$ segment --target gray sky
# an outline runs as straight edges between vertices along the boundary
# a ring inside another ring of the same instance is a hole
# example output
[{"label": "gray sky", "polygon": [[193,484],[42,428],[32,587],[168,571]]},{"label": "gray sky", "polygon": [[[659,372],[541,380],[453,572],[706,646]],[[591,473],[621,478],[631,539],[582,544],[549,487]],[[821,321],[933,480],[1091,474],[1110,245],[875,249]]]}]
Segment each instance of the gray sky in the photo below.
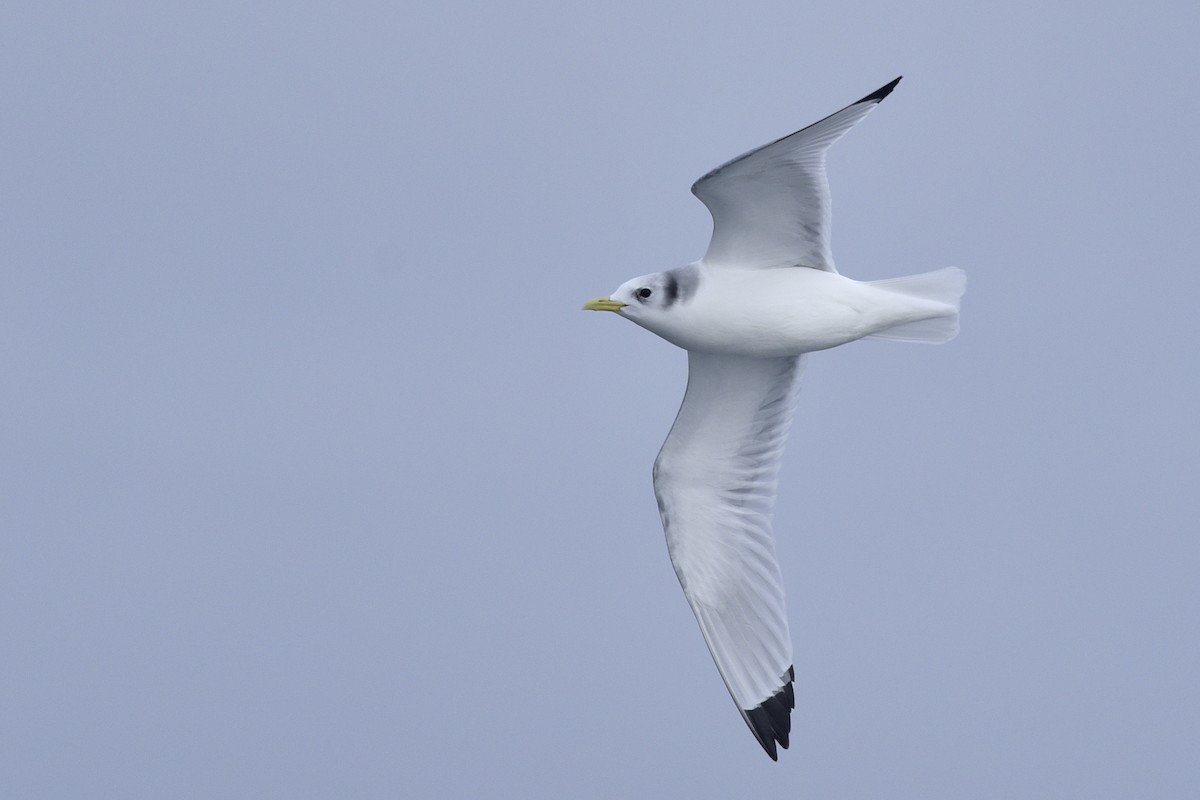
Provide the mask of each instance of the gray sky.
[{"label": "gray sky", "polygon": [[[1200,782],[1200,614],[1198,305],[1200,301],[1195,4],[892,3],[562,4],[6,3],[0,18],[0,462],[0,794],[7,798],[649,797],[1187,798]],[[784,468],[775,522],[797,659],[793,747],[772,765],[747,731],[723,688],[667,560],[649,470],[683,393],[685,356],[634,325],[578,307],[633,276],[686,263],[704,253],[710,221],[687,187],[713,165],[833,112],[902,73],[899,89],[830,152],[835,257],[844,274],[872,280],[958,264],[969,274],[961,338],[944,347],[862,342],[812,358]]]}]

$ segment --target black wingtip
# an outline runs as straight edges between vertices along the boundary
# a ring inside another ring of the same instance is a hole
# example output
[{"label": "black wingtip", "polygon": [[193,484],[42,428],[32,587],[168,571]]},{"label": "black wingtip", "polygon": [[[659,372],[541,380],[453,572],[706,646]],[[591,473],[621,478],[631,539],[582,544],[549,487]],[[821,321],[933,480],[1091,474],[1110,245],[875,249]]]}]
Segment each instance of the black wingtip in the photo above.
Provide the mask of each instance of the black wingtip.
[{"label": "black wingtip", "polygon": [[879,103],[892,92],[903,76],[900,76],[889,83],[872,93],[861,99],[858,103],[872,102]]},{"label": "black wingtip", "polygon": [[787,674],[783,677],[785,683],[775,694],[754,708],[743,710],[743,715],[756,738],[767,754],[774,761],[778,761],[777,742],[779,747],[788,749],[791,724],[791,712],[794,707],[794,667],[790,667]]}]

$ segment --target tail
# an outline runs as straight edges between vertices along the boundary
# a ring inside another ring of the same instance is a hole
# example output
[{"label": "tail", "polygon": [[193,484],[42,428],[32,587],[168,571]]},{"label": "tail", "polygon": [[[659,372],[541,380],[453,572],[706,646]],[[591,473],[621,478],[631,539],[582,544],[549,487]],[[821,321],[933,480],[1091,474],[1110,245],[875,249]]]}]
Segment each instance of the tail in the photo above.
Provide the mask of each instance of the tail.
[{"label": "tail", "polygon": [[872,338],[935,343],[944,343],[954,338],[959,330],[959,313],[960,299],[966,288],[966,277],[964,272],[955,266],[917,275],[869,282],[874,286],[921,301],[914,311],[922,315],[912,321],[906,321],[871,335]]}]

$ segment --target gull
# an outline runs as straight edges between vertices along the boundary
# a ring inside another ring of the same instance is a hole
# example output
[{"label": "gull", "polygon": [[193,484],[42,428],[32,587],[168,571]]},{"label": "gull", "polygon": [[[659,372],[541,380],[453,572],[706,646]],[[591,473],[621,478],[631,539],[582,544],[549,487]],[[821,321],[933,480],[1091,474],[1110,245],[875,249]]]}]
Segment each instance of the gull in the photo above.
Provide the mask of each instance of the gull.
[{"label": "gull", "polygon": [[687,351],[689,370],[684,400],[653,467],[653,484],[671,562],[722,679],[751,732],[772,760],[778,760],[776,745],[788,748],[795,676],[782,581],[774,550],[772,519],[779,466],[797,397],[799,376],[807,353],[831,348],[865,337],[928,342],[947,342],[958,333],[959,300],[965,289],[965,276],[957,267],[890,280],[859,282],[836,271],[830,248],[831,202],[825,167],[826,150],[894,90],[899,77],[871,94],[812,125],[738,157],[704,175],[691,188],[713,217],[713,234],[704,257],[689,265],[632,279],[608,296],[587,301],[583,309],[614,312]]}]

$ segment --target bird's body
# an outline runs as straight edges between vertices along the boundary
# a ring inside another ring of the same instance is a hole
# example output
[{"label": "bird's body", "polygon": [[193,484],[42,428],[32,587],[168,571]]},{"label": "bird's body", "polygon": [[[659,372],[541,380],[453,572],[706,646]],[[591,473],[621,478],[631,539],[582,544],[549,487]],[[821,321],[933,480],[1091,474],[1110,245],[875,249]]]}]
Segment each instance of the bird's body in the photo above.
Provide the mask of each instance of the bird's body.
[{"label": "bird's body", "polygon": [[959,299],[966,286],[962,272],[954,268],[884,281],[861,282],[842,276],[834,268],[829,239],[830,201],[824,163],[826,149],[892,91],[899,78],[869,96],[802,130],[743,155],[706,174],[691,188],[712,212],[715,230],[706,255],[694,264],[629,280],[609,297],[588,301],[584,309],[613,311],[688,351],[690,373],[683,403],[654,465],[654,487],[672,564],[722,678],[752,733],[773,760],[789,743],[794,675],[782,580],[775,557],[771,520],[779,466],[795,404],[799,377],[807,353],[832,348],[865,337],[944,343],[957,334]]},{"label": "bird's body", "polygon": [[[680,269],[694,274],[695,288],[689,302],[681,302],[673,312],[646,319],[641,325],[685,350],[759,357],[791,356],[827,349],[903,325],[935,320],[947,320],[948,333],[958,312],[954,299],[907,293],[893,282],[860,282],[831,271],[777,267],[767,269],[707,268],[702,263]],[[961,282],[956,270],[944,275],[950,296]]]}]

